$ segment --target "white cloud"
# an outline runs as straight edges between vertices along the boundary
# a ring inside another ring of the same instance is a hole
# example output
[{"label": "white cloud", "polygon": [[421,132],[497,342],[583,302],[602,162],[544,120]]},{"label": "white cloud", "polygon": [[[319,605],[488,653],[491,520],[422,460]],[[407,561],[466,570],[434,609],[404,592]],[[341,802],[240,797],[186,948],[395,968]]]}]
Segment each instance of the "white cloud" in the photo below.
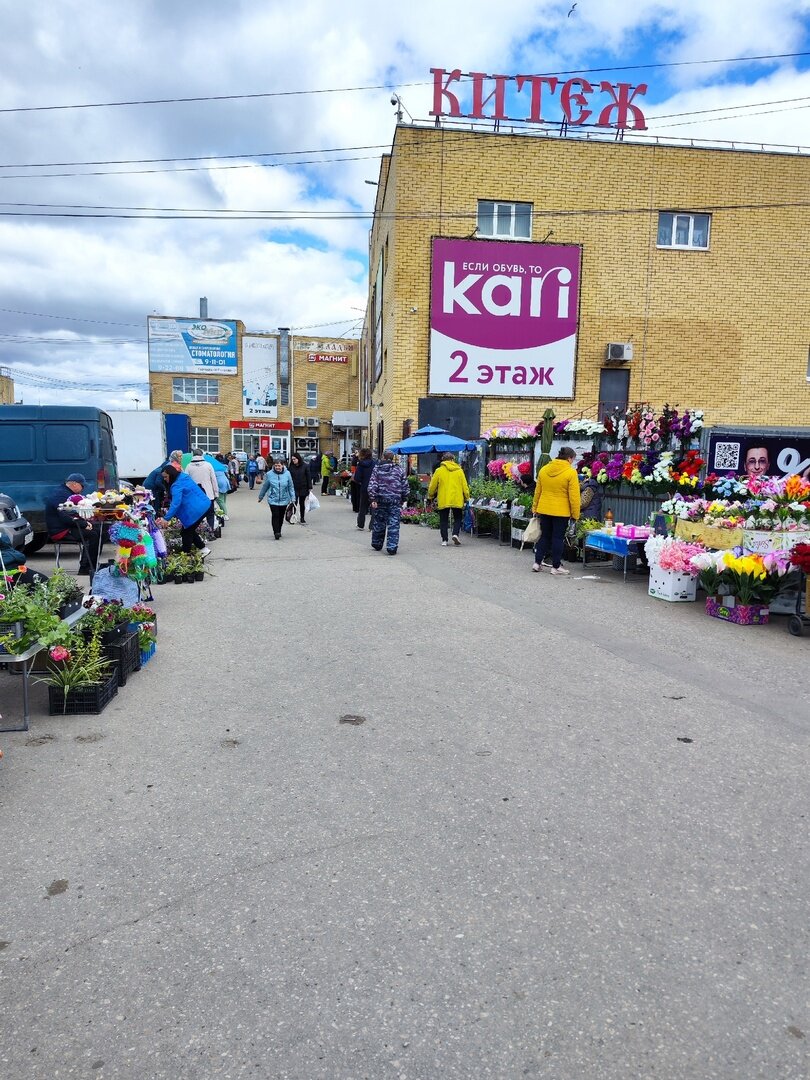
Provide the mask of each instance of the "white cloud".
[{"label": "white cloud", "polygon": [[[96,0],[66,0],[57,6],[11,5],[4,15],[5,54],[0,89],[5,107],[394,84],[412,115],[427,119],[431,101],[430,66],[505,73],[692,60],[807,50],[810,0],[684,0],[680,2],[581,0],[569,19],[570,0],[542,0],[494,9],[482,0],[438,4],[433,0],[414,0],[405,8],[386,10],[367,0],[337,9],[323,0],[269,5],[250,0],[226,7],[214,0],[143,0],[137,5],[108,5]],[[363,266],[369,221],[299,220],[289,222],[84,220],[0,217],[0,307],[130,324],[118,327],[36,318],[0,311],[0,363],[80,379],[114,372],[120,381],[146,379],[145,318],[151,312],[194,315],[199,295],[208,295],[212,314],[242,318],[254,330],[358,319],[366,297]],[[394,116],[388,89],[370,91],[30,113],[0,113],[1,163],[103,161],[356,147],[317,165],[208,169],[206,162],[166,164],[0,170],[0,211],[13,211],[12,203],[66,204],[336,213],[373,207],[380,149],[390,145]],[[810,95],[810,73],[783,64],[690,66],[635,72],[650,84],[644,107],[649,116]],[[806,109],[715,121],[703,118],[651,121],[651,132],[666,137],[737,139],[773,143],[810,143]],[[114,172],[120,175],[39,177],[38,173]],[[66,328],[79,338],[72,345],[48,333]],[[12,339],[27,333],[29,345]]]}]

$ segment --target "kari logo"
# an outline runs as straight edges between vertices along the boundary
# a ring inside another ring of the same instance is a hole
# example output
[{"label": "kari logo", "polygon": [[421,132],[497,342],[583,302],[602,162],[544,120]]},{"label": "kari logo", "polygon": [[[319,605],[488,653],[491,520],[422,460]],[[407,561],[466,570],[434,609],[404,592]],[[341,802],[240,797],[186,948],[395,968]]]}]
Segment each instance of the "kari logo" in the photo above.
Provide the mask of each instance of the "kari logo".
[{"label": "kari logo", "polygon": [[434,239],[431,316],[431,392],[470,393],[471,386],[488,387],[480,393],[522,396],[567,396],[573,393],[573,368],[576,340],[579,285],[579,248],[566,246],[443,239]]}]

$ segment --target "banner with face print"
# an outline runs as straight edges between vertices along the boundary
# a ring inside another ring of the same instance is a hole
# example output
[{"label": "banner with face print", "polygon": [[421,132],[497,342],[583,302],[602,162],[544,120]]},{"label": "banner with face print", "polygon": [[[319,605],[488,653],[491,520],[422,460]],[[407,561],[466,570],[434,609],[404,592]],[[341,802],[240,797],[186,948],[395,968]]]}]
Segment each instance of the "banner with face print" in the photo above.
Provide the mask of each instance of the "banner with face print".
[{"label": "banner with face print", "polygon": [[275,336],[243,335],[242,340],[243,408],[243,417],[248,418],[275,419],[278,415],[278,340]]}]

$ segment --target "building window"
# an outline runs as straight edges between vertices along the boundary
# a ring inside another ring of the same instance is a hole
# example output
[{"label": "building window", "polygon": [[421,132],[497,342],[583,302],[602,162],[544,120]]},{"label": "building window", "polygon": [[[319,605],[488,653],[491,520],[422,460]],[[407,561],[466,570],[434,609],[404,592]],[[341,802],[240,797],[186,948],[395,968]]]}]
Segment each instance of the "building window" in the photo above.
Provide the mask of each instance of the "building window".
[{"label": "building window", "polygon": [[220,444],[219,429],[212,427],[191,427],[191,437],[192,447],[201,449],[205,452],[214,454],[219,452],[220,448]]},{"label": "building window", "polygon": [[532,204],[520,202],[507,202],[478,200],[477,236],[523,239],[531,239],[531,220]]},{"label": "building window", "polygon": [[317,408],[317,383],[306,383],[306,407],[310,409]]},{"label": "building window", "polygon": [[173,378],[172,383],[172,403],[193,404],[219,404],[219,381],[214,379],[203,379]]},{"label": "building window", "polygon": [[658,222],[657,247],[683,248],[706,250],[709,246],[710,215],[668,212],[660,212]]}]

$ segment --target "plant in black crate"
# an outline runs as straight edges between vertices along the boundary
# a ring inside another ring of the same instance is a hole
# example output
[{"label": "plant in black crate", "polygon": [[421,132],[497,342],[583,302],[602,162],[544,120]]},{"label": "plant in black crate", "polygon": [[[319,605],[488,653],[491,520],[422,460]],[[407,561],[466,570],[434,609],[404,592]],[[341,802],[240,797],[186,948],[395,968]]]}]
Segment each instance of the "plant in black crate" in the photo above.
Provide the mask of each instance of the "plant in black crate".
[{"label": "plant in black crate", "polygon": [[100,713],[118,691],[118,673],[112,662],[103,655],[99,633],[95,632],[87,638],[79,632],[73,632],[67,644],[54,646],[49,650],[48,670],[46,675],[40,680],[48,685],[50,715],[63,714]]},{"label": "plant in black crate", "polygon": [[75,611],[81,606],[84,593],[80,583],[62,568],[57,568],[45,585],[45,592],[47,597],[49,609],[63,619]]}]

